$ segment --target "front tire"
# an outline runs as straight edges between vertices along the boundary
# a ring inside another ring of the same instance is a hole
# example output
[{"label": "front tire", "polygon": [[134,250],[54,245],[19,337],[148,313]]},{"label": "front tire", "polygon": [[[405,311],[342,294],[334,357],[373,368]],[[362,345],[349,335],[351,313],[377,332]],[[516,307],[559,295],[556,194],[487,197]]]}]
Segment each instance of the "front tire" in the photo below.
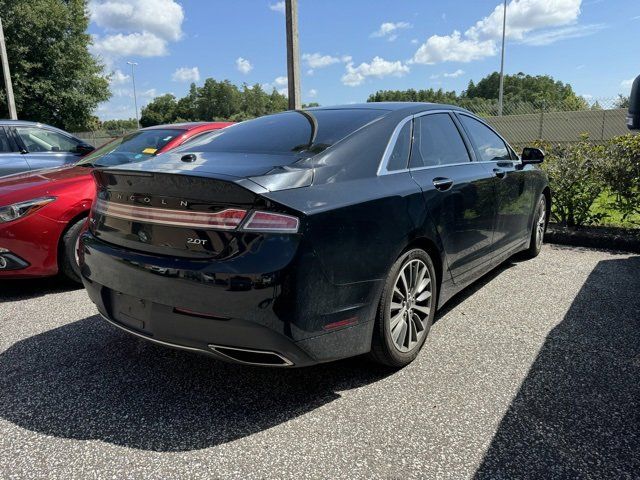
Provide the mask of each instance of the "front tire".
[{"label": "front tire", "polygon": [[401,256],[393,265],[387,277],[379,303],[372,342],[371,358],[378,363],[398,368],[407,365],[416,358],[425,341],[435,316],[437,293],[437,284],[434,265],[429,255],[421,249],[412,249]]},{"label": "front tire", "polygon": [[544,194],[542,194],[539,199],[534,214],[534,221],[531,234],[529,247],[525,252],[525,256],[528,258],[533,258],[539,255],[542,246],[544,234],[546,229],[546,219],[547,213],[546,206],[547,202]]},{"label": "front tire", "polygon": [[87,219],[85,218],[81,218],[69,227],[63,236],[62,243],[61,254],[59,264],[61,273],[68,279],[76,283],[81,283],[80,270],[77,259],[77,251],[79,238]]}]

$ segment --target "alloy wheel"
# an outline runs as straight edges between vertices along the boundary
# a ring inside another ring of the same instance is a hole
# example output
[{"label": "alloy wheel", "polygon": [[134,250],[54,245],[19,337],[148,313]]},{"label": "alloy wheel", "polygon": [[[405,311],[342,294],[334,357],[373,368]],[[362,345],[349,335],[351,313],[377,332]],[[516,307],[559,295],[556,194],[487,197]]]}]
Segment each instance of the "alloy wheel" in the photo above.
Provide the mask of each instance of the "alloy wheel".
[{"label": "alloy wheel", "polygon": [[396,279],[390,305],[390,333],[395,347],[401,352],[408,352],[418,345],[425,334],[432,305],[432,279],[427,265],[421,259],[413,259],[403,266]]}]

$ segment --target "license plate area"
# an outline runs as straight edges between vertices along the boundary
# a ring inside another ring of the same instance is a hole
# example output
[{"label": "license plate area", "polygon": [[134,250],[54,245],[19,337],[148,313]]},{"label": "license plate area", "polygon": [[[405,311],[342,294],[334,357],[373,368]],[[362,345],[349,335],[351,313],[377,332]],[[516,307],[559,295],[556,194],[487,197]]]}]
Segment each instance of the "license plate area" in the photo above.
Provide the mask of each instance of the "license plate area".
[{"label": "license plate area", "polygon": [[138,298],[119,292],[111,291],[111,306],[112,318],[122,325],[148,335],[151,335],[151,316],[152,302]]}]

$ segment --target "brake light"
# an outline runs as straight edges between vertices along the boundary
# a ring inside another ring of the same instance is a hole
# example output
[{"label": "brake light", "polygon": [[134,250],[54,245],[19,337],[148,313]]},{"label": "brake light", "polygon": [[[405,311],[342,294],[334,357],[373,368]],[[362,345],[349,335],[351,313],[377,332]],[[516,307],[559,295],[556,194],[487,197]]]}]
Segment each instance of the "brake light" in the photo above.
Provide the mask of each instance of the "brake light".
[{"label": "brake light", "polygon": [[270,232],[285,233],[297,233],[299,226],[299,219],[296,217],[284,214],[260,211],[255,211],[250,217],[241,230],[250,231]]}]

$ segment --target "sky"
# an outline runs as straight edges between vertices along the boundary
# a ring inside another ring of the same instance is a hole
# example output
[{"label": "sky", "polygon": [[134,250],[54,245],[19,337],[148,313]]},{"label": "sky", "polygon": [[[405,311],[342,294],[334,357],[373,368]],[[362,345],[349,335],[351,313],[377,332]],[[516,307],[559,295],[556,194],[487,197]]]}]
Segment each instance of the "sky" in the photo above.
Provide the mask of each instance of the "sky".
[{"label": "sky", "polygon": [[[499,68],[502,27],[502,1],[492,0],[299,0],[299,26],[303,101],[326,105],[365,102],[369,94],[382,89],[431,88],[462,91],[471,79],[476,81]],[[112,99],[98,107],[97,115],[103,120],[135,117],[130,61],[136,62],[135,73],[138,103],[141,107],[158,95],[170,93],[180,97],[187,93],[191,82],[201,85],[205,78],[228,79],[238,85],[259,83],[270,92],[272,88],[286,92],[286,58],[284,2],[275,0],[90,0],[89,5],[91,20],[89,31],[93,38],[92,53],[100,58],[111,75]],[[640,73],[640,0],[508,0],[505,73],[547,74],[570,85],[588,100],[607,99],[629,93],[632,79]]]}]

